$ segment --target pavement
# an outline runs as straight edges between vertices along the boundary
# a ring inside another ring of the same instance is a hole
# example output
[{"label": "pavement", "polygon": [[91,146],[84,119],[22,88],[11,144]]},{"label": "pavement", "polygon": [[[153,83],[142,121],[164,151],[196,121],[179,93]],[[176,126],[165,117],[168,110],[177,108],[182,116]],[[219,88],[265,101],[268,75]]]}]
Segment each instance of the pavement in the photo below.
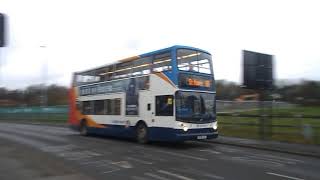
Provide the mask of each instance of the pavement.
[{"label": "pavement", "polygon": [[289,143],[283,142],[274,141],[262,140],[247,139],[231,137],[220,136],[219,138],[213,140],[207,141],[210,142],[228,145],[244,147],[253,148],[257,149],[273,151],[286,153],[300,155],[305,156],[309,156],[313,157],[320,158],[320,145],[300,144]]},{"label": "pavement", "polygon": [[170,143],[154,143],[146,145],[141,145],[129,140],[97,136],[84,137],[66,127],[43,125],[35,125],[4,123],[0,123],[0,180],[30,180],[93,180],[97,179],[144,180],[148,179],[165,180],[180,180],[223,179],[238,180],[245,179],[274,180],[287,179],[299,180],[306,179],[320,179],[320,159],[313,156],[304,156],[296,154],[280,152],[242,146],[237,146],[220,143],[225,140],[229,139],[222,137],[220,142],[216,141],[189,142],[176,144]]}]

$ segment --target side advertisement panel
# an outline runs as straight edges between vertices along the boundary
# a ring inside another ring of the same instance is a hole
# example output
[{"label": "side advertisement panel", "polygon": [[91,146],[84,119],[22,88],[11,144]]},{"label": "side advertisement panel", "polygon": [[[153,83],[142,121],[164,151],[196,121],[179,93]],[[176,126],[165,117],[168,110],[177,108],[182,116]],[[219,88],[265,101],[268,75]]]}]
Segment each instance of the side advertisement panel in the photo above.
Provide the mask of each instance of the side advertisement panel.
[{"label": "side advertisement panel", "polygon": [[117,81],[105,82],[97,84],[82,86],[79,88],[80,96],[86,96],[90,95],[103,94],[121,92],[125,92],[126,94],[126,99],[125,103],[126,111],[126,115],[138,115],[139,106],[138,102],[139,96],[139,90],[142,90],[149,89],[149,76],[144,76],[142,77],[141,77],[125,79]]},{"label": "side advertisement panel", "polygon": [[138,100],[139,96],[137,82],[138,79],[130,79],[129,85],[128,86],[126,90],[126,115],[138,115],[138,105],[139,107]]}]

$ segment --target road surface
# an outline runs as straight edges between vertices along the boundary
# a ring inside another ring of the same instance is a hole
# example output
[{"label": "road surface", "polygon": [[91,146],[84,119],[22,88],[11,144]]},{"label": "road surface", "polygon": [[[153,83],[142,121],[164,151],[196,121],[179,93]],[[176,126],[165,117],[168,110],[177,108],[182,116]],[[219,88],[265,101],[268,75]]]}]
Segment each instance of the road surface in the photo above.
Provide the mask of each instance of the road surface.
[{"label": "road surface", "polygon": [[268,180],[273,179],[277,180],[284,179],[298,180],[307,179],[319,180],[320,176],[320,159],[309,157],[286,154],[240,147],[217,144],[206,142],[189,142],[181,144],[153,143],[149,145],[140,145],[132,141],[107,137],[83,137],[65,127],[47,126],[6,123],[0,123],[0,180],[92,180],[96,179],[143,180],[151,179],[158,180],[203,180],[207,179],[228,180],[246,180],[251,179]]}]

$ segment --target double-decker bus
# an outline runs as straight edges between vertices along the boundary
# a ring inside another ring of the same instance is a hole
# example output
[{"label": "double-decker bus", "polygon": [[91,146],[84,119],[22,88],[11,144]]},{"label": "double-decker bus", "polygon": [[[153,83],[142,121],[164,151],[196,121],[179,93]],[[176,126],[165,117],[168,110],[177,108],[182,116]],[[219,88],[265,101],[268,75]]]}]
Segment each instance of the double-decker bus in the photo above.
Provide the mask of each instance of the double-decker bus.
[{"label": "double-decker bus", "polygon": [[114,63],[91,69],[79,72],[73,73],[72,87],[70,93],[70,105],[69,124],[75,129],[79,130],[81,135],[87,135],[91,133],[96,133],[111,136],[136,138],[139,143],[145,143],[149,141],[174,141],[197,140],[216,138],[218,135],[216,115],[215,89],[211,55],[209,52],[196,48],[184,46],[173,46],[167,48],[120,60]]}]

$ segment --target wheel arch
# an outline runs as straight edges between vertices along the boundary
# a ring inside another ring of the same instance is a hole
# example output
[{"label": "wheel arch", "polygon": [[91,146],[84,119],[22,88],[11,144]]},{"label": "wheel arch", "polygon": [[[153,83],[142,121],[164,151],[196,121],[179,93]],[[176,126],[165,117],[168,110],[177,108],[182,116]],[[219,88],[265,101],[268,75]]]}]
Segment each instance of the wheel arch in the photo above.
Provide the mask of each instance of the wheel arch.
[{"label": "wheel arch", "polygon": [[87,126],[87,119],[86,118],[82,118],[81,120],[80,118],[79,124],[80,126],[84,124],[82,123],[86,123]]},{"label": "wheel arch", "polygon": [[143,124],[147,126],[148,127],[149,127],[147,123],[143,120],[138,120],[135,125],[134,127],[136,128],[138,125],[142,123]]}]

